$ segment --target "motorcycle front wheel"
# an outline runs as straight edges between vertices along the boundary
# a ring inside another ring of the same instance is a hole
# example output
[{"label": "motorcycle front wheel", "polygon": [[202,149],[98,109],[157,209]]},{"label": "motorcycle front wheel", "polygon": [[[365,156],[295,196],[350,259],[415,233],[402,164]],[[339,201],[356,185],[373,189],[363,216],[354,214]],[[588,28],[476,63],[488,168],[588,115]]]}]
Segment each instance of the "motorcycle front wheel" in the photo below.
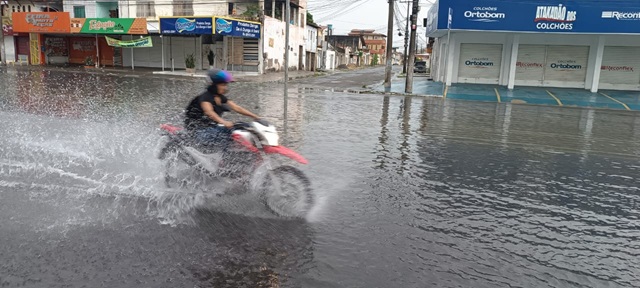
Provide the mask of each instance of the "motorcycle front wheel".
[{"label": "motorcycle front wheel", "polygon": [[311,183],[307,176],[297,168],[289,166],[281,166],[272,170],[267,173],[263,188],[264,190],[263,198],[266,206],[272,213],[284,217],[301,218],[305,217],[315,204],[315,200],[311,187]]}]

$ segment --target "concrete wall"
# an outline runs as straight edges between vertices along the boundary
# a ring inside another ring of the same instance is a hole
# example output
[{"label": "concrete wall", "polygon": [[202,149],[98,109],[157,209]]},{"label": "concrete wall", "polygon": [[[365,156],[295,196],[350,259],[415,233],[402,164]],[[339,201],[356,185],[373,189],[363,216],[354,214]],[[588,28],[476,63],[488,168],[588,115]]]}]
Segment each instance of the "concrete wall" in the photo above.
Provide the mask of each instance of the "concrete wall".
[{"label": "concrete wall", "polygon": [[[264,57],[265,71],[284,71],[285,38],[285,23],[276,19],[266,16],[265,15],[263,40],[265,59]],[[302,27],[290,25],[290,41],[289,62],[290,69],[299,69],[298,64],[300,55],[299,52],[299,47],[305,45],[304,38],[305,29]],[[303,59],[302,60],[304,64],[304,55],[302,55]]]},{"label": "concrete wall", "polygon": [[306,51],[315,53],[317,49],[318,43],[318,39],[317,35],[318,33],[318,29],[314,27],[306,25],[305,30],[305,47]]}]

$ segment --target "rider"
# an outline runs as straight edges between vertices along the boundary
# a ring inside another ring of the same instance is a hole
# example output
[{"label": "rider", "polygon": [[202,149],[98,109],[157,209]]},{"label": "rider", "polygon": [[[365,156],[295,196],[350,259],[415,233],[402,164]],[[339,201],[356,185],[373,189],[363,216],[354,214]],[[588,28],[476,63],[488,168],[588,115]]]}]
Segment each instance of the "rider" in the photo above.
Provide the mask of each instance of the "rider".
[{"label": "rider", "polygon": [[259,120],[259,116],[234,103],[225,96],[228,91],[228,84],[233,81],[232,76],[229,72],[222,70],[212,69],[207,72],[209,85],[206,91],[194,98],[190,103],[186,110],[184,125],[187,130],[195,134],[196,139],[201,143],[211,143],[213,142],[223,144],[230,139],[231,129],[234,125],[234,122],[227,121],[222,118],[223,113],[229,111],[234,111],[240,114]]}]

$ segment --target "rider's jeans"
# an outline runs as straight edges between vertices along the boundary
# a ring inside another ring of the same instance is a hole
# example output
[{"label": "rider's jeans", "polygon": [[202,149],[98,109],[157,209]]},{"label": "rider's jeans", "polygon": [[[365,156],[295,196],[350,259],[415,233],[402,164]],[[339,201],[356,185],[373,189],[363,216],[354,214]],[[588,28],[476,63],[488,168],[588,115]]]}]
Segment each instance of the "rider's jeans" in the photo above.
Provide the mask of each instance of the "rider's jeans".
[{"label": "rider's jeans", "polygon": [[231,130],[225,127],[221,126],[214,126],[201,129],[195,131],[195,137],[198,142],[207,145],[214,145],[219,147],[224,150],[228,147],[231,142]]}]

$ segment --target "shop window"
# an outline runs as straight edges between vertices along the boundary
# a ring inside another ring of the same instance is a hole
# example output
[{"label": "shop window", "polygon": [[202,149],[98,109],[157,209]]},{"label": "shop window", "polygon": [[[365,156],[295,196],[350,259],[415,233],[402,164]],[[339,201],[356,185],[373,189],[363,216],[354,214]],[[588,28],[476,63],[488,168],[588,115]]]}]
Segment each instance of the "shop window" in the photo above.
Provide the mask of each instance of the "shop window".
[{"label": "shop window", "polygon": [[85,15],[85,6],[74,6],[73,9],[74,13],[74,17],[77,18],[86,18]]},{"label": "shop window", "polygon": [[156,17],[156,14],[154,2],[145,0],[146,1],[136,1],[136,13],[137,17],[142,17],[146,18],[151,17]]},{"label": "shop window", "polygon": [[174,1],[173,8],[173,15],[176,16],[192,16],[194,15],[193,2],[192,0],[182,0],[180,1]]}]

